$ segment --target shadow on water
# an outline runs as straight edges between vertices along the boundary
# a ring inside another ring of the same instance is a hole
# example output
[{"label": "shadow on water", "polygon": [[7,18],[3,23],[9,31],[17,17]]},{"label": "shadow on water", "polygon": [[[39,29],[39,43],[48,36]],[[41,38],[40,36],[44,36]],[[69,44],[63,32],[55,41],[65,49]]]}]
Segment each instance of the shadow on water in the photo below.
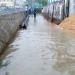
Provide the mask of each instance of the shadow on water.
[{"label": "shadow on water", "polygon": [[[19,49],[15,47],[17,47],[17,44],[16,46],[12,45],[9,45],[6,50],[0,57],[0,69],[4,67],[7,67],[10,63],[11,60],[10,60],[12,57],[12,53],[16,51],[17,50]],[[8,75],[7,73],[6,75]]]},{"label": "shadow on water", "polygon": [[35,17],[34,18],[34,25],[36,25],[37,20],[37,16]]},{"label": "shadow on water", "polygon": [[5,63],[2,62],[4,61],[0,59],[0,68],[5,67],[10,63],[8,61]]},{"label": "shadow on water", "polygon": [[[5,74],[3,75],[9,75],[9,71],[8,73],[7,68],[11,63],[11,60],[13,56],[13,53],[17,51],[18,49],[18,45],[16,45],[18,44],[14,45],[13,41],[17,41],[16,40],[14,37],[7,46],[5,50],[0,56],[0,74],[2,75],[1,72],[3,72],[2,69],[5,69]],[[16,37],[20,37],[18,34],[18,33],[14,36]]]}]

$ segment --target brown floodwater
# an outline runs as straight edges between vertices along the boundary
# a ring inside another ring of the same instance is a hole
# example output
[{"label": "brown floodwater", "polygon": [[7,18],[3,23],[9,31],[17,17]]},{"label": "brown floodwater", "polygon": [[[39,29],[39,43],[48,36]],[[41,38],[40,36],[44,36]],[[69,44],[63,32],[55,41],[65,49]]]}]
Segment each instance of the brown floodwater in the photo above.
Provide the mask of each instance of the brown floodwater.
[{"label": "brown floodwater", "polygon": [[30,16],[30,17],[27,30],[19,30],[14,40],[8,47],[5,51],[3,55],[0,58],[0,75],[75,75],[75,37],[73,37],[70,35],[68,35],[64,32],[57,26],[53,25],[46,20],[44,18],[42,15],[37,15],[36,19],[35,20],[33,16]]}]

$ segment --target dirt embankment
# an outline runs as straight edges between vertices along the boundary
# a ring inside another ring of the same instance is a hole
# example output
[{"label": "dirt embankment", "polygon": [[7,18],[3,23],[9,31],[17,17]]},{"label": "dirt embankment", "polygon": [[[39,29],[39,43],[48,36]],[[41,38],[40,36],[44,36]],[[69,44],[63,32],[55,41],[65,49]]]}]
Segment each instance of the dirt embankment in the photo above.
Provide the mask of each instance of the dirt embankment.
[{"label": "dirt embankment", "polygon": [[73,15],[71,15],[71,16],[67,18],[63,21],[62,22],[60,25],[61,28],[65,31],[70,32],[75,34],[75,14]]}]

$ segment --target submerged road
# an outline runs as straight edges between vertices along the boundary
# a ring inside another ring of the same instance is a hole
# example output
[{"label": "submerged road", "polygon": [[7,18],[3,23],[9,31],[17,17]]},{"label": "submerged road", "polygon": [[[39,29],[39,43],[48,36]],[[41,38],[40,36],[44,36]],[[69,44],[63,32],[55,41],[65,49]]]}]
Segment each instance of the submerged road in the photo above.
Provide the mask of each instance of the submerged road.
[{"label": "submerged road", "polygon": [[27,30],[19,30],[17,34],[16,35],[15,39],[13,41],[8,47],[5,51],[3,55],[0,58],[0,75],[75,75],[75,38],[74,38],[69,35],[68,35],[62,31],[59,27],[52,25],[47,21],[42,17],[44,16],[38,15],[37,16],[35,20],[32,15],[31,17],[30,15],[30,17]]}]

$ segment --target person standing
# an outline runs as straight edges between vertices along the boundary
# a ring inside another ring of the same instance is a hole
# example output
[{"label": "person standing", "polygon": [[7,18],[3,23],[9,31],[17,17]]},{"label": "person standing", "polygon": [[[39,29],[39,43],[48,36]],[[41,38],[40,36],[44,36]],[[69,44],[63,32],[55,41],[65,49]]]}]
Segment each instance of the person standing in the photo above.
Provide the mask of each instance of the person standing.
[{"label": "person standing", "polygon": [[34,18],[36,18],[36,9],[34,9]]}]

